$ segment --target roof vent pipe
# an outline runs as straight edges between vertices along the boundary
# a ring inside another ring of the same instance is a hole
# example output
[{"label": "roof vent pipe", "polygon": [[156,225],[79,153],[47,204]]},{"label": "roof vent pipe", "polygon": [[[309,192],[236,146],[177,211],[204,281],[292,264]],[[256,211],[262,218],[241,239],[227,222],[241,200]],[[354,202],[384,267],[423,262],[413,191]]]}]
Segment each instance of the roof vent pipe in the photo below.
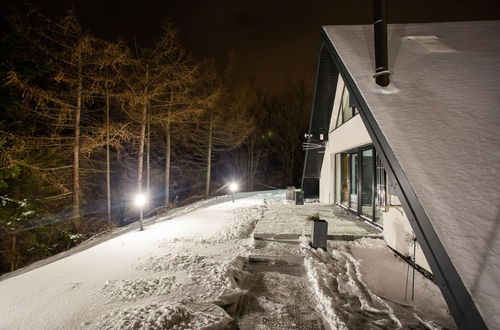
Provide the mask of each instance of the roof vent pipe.
[{"label": "roof vent pipe", "polygon": [[387,24],[385,12],[386,12],[386,4],[385,0],[373,0],[374,8],[374,28],[375,50],[375,66],[376,68],[374,77],[377,84],[383,87],[388,86],[390,82],[389,77],[390,72],[388,69],[388,61],[387,38]]}]

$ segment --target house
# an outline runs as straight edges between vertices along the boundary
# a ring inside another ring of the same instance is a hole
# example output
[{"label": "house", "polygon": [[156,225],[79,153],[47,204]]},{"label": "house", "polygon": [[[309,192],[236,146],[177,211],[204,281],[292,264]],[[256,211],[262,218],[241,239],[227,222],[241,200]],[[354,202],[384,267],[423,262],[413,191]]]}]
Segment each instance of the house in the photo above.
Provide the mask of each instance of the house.
[{"label": "house", "polygon": [[319,197],[321,202],[345,208],[382,229],[386,244],[402,255],[414,255],[410,242],[414,232],[417,243],[415,263],[433,274],[457,324],[462,329],[500,328],[500,169],[500,21],[478,21],[387,25],[389,85],[382,87],[375,82],[374,29],[372,25],[350,26],[325,26],[322,30],[315,94],[308,137],[302,184],[306,197]]}]

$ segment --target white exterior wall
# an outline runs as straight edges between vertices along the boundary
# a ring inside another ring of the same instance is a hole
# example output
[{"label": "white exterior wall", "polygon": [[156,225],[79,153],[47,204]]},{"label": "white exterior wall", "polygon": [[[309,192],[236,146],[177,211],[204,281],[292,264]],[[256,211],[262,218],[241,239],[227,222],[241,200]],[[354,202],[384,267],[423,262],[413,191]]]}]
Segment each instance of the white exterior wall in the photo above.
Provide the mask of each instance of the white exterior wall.
[{"label": "white exterior wall", "polygon": [[339,76],[331,119],[329,127],[329,134],[322,166],[320,178],[320,202],[328,204],[333,204],[335,200],[335,154],[344,151],[363,145],[370,144],[371,140],[367,131],[359,115],[353,117],[338,128],[334,130],[336,124],[344,83],[340,75]]},{"label": "white exterior wall", "polygon": [[[401,206],[390,206],[388,211],[383,213],[383,233],[384,239],[389,246],[403,255],[409,255],[413,256],[413,247],[406,242],[406,235],[412,232],[411,226]],[[420,246],[417,242],[415,257],[416,263],[431,273],[430,267],[426,259]]]},{"label": "white exterior wall", "polygon": [[329,134],[329,139],[325,151],[320,177],[320,202],[329,204],[333,204],[335,200],[335,154],[344,151],[371,143],[371,140],[365,127],[359,115],[357,115]]},{"label": "white exterior wall", "polygon": [[[328,141],[326,145],[320,178],[320,202],[327,204],[335,204],[335,154],[341,152],[372,143],[369,135],[359,115],[355,116],[336,129],[334,130],[336,124],[344,83],[341,77],[339,76],[329,129]],[[408,234],[413,231],[406,216],[396,196],[392,196],[388,199],[394,206],[388,208],[387,212],[383,212],[383,233],[384,239],[389,246],[403,255],[413,255],[413,248],[408,245],[405,240]],[[430,268],[419,245],[417,243],[416,256],[416,263],[430,272]]]}]

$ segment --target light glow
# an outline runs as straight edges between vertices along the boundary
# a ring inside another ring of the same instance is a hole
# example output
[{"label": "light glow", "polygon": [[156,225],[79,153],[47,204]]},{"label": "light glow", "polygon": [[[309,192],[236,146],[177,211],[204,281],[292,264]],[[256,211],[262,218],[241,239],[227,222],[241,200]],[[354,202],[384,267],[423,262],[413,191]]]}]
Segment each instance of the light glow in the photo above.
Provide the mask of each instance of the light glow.
[{"label": "light glow", "polygon": [[134,203],[137,207],[142,207],[146,204],[147,200],[147,199],[146,195],[142,193],[139,193],[135,196]]},{"label": "light glow", "polygon": [[235,182],[231,182],[229,185],[229,190],[234,193],[235,192],[239,189],[237,188],[239,188],[237,183]]}]

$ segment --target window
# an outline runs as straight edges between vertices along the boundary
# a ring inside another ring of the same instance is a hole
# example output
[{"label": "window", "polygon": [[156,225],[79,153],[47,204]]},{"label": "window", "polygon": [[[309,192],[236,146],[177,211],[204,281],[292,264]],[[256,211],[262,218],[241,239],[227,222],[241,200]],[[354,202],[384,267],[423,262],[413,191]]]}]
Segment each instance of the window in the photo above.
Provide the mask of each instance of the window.
[{"label": "window", "polygon": [[355,105],[353,97],[350,94],[346,87],[344,86],[341,99],[336,126],[337,127],[341,126],[344,123],[350,119],[358,113],[357,109]]},{"label": "window", "polygon": [[373,183],[375,173],[373,157],[374,155],[374,149],[370,147],[371,148],[363,149],[361,150],[362,160],[361,176],[362,180],[361,185],[362,189],[361,196],[361,214],[369,219],[373,218],[373,207],[374,181]]},{"label": "window", "polygon": [[[342,154],[335,154],[335,182],[340,182],[341,180],[341,158]],[[335,203],[339,204],[341,203],[341,199],[343,186],[342,184],[336,184],[335,187]]]},{"label": "window", "polygon": [[340,191],[340,203],[346,207],[349,207],[349,194],[348,179],[350,155],[343,153],[339,154],[340,158],[340,166],[339,168],[340,172],[339,176],[341,180],[337,181],[339,186],[338,190]]},{"label": "window", "polygon": [[387,204],[386,181],[386,173],[383,166],[382,162],[377,153],[376,158],[376,164],[375,162],[376,170],[376,179],[375,212],[374,221],[382,226],[383,223],[382,211]]},{"label": "window", "polygon": [[358,206],[358,153],[351,153],[350,156],[349,182],[349,196],[350,198],[349,203],[349,207],[354,210],[357,210]]},{"label": "window", "polygon": [[382,163],[372,145],[367,147],[357,148],[348,152],[336,154],[335,174],[336,182],[335,190],[336,194],[335,199],[336,203],[341,205],[355,213],[381,226],[383,223],[382,211],[386,204],[386,175]]}]

